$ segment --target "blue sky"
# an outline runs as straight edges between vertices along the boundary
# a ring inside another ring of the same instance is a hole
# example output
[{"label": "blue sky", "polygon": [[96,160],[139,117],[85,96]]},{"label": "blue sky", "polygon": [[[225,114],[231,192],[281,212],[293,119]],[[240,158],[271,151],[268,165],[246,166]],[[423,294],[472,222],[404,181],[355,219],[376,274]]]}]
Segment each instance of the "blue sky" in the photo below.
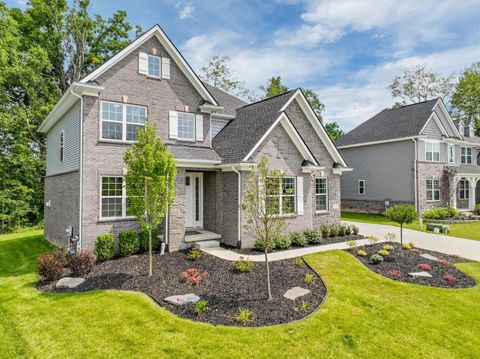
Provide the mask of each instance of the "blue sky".
[{"label": "blue sky", "polygon": [[[326,106],[324,117],[327,121],[335,120],[347,131],[394,102],[386,88],[394,76],[416,66],[425,66],[443,75],[457,75],[467,66],[480,59],[480,0],[281,0],[271,1],[167,0],[105,1],[93,0],[91,11],[107,17],[117,8],[128,11],[128,20],[147,29],[156,23],[160,24],[196,71],[215,54],[230,56],[234,76],[246,82],[247,88],[256,89],[270,77],[280,75],[288,87],[307,87],[316,91]],[[25,0],[7,1],[10,6],[24,6]]]}]

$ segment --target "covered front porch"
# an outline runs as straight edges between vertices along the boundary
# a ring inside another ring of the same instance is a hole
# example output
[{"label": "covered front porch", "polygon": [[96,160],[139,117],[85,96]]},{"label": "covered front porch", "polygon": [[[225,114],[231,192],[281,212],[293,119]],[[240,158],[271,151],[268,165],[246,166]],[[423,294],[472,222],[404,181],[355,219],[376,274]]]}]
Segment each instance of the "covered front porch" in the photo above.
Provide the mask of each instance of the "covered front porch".
[{"label": "covered front porch", "polygon": [[459,173],[455,176],[454,180],[456,191],[453,200],[453,207],[454,207],[461,211],[473,211],[476,205],[480,203],[480,168],[479,173],[471,174],[465,174]]}]

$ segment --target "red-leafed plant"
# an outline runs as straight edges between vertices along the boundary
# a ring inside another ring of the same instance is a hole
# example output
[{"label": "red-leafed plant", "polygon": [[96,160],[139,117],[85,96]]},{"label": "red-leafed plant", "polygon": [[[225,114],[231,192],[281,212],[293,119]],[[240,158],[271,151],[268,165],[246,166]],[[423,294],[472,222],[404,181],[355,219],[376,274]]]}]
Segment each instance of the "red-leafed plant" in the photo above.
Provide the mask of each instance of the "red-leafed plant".
[{"label": "red-leafed plant", "polygon": [[418,248],[413,248],[409,251],[411,252],[420,254],[422,251]]},{"label": "red-leafed plant", "polygon": [[431,266],[429,264],[423,263],[421,265],[420,263],[418,267],[420,270],[427,271],[431,271]]},{"label": "red-leafed plant", "polygon": [[450,265],[450,262],[446,259],[442,258],[438,258],[436,262],[439,264],[444,265]]},{"label": "red-leafed plant", "polygon": [[389,276],[393,278],[400,278],[402,276],[402,272],[399,270],[392,270],[387,273],[388,275]]},{"label": "red-leafed plant", "polygon": [[84,250],[86,251],[79,251],[72,255],[69,260],[69,266],[72,271],[72,274],[77,277],[83,277],[89,273],[95,265],[96,261],[96,256],[92,252]]},{"label": "red-leafed plant", "polygon": [[39,257],[37,260],[37,272],[40,279],[44,281],[49,282],[57,280],[61,278],[64,266],[66,262],[65,254],[59,250],[55,250],[57,251],[48,252],[41,255]]},{"label": "red-leafed plant", "polygon": [[190,268],[183,272],[182,272],[181,276],[182,280],[192,285],[197,285],[199,284],[210,275],[207,271],[202,272],[198,269],[194,268]]},{"label": "red-leafed plant", "polygon": [[452,283],[457,281],[457,278],[453,275],[449,274],[445,274],[443,278],[446,282]]},{"label": "red-leafed plant", "polygon": [[456,259],[460,258],[460,255],[456,254],[450,254],[450,257]]}]

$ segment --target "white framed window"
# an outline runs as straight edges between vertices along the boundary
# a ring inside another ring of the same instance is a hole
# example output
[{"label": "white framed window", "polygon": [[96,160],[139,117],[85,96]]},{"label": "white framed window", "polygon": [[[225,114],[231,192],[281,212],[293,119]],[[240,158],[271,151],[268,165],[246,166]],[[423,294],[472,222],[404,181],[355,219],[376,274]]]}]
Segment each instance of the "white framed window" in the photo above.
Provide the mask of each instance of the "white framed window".
[{"label": "white framed window", "polygon": [[427,201],[440,201],[440,180],[436,179],[428,179],[430,180],[426,180],[426,189]]},{"label": "white framed window", "polygon": [[315,206],[317,212],[324,212],[328,211],[328,182],[327,178],[316,178],[315,181]]},{"label": "white framed window", "polygon": [[63,162],[64,160],[64,143],[65,139],[64,136],[64,132],[63,129],[60,133],[59,144],[59,153],[60,161]]},{"label": "white framed window", "polygon": [[472,164],[472,148],[465,147],[461,147],[461,163],[464,164]]},{"label": "white framed window", "polygon": [[177,113],[178,119],[178,139],[180,140],[195,141],[195,113],[179,112]]},{"label": "white framed window", "polygon": [[150,76],[160,78],[161,74],[161,58],[157,56],[150,55],[146,55],[148,56],[148,70],[147,74]]},{"label": "white framed window", "polygon": [[426,161],[437,162],[441,161],[440,160],[440,143],[436,141],[425,141]]},{"label": "white framed window", "polygon": [[101,213],[100,217],[104,219],[109,218],[126,218],[131,217],[127,209],[127,198],[125,180],[124,176],[101,176]]},{"label": "white framed window", "polygon": [[129,141],[133,142],[137,140],[136,131],[145,127],[147,112],[146,106],[133,105],[118,103],[107,101],[101,101],[101,138],[106,140]]},{"label": "white framed window", "polygon": [[448,147],[448,162],[451,163],[455,163],[456,161],[455,149],[455,145],[449,144]]},{"label": "white framed window", "polygon": [[469,186],[469,181],[464,179],[463,179],[459,181],[459,197],[462,201],[463,200],[469,199],[470,196],[469,191],[470,191]]},{"label": "white framed window", "polygon": [[358,180],[358,194],[361,195],[365,195],[366,189],[365,190],[365,185],[366,181],[364,180]]},{"label": "white framed window", "polygon": [[283,177],[279,182],[272,178],[267,178],[266,189],[266,202],[268,210],[274,211],[272,212],[280,215],[293,214],[296,212],[296,181],[295,177]]}]

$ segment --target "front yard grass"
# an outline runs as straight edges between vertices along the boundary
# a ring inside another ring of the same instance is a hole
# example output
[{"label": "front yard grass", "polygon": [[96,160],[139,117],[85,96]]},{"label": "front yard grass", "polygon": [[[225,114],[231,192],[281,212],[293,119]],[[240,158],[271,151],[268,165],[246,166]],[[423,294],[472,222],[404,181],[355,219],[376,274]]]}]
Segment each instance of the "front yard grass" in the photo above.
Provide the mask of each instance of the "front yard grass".
[{"label": "front yard grass", "polygon": [[[390,220],[382,214],[361,213],[345,212],[341,212],[341,219],[345,221],[350,221],[368,223],[372,223],[396,226],[399,227],[397,223]],[[447,224],[450,228],[449,236],[476,240],[480,240],[480,222],[473,222],[471,223]],[[406,228],[420,231],[418,220],[417,220],[412,223],[404,226]],[[431,231],[426,231],[426,224],[424,223],[421,231],[431,233]]]},{"label": "front yard grass", "polygon": [[[0,358],[21,357],[92,357],[238,358],[250,357],[261,358],[287,357],[291,358],[338,357],[342,358],[373,357],[405,358],[480,357],[480,312],[477,307],[480,300],[480,288],[448,290],[396,282],[373,273],[351,255],[343,251],[324,252],[307,256],[306,260],[324,279],[328,289],[326,301],[311,317],[293,324],[262,328],[247,328],[219,327],[182,319],[160,307],[144,294],[132,292],[102,291],[70,294],[54,294],[38,292],[35,288],[35,258],[41,253],[53,247],[37,233],[24,233],[23,237],[0,236]],[[458,268],[480,281],[480,263],[461,263]]]}]

